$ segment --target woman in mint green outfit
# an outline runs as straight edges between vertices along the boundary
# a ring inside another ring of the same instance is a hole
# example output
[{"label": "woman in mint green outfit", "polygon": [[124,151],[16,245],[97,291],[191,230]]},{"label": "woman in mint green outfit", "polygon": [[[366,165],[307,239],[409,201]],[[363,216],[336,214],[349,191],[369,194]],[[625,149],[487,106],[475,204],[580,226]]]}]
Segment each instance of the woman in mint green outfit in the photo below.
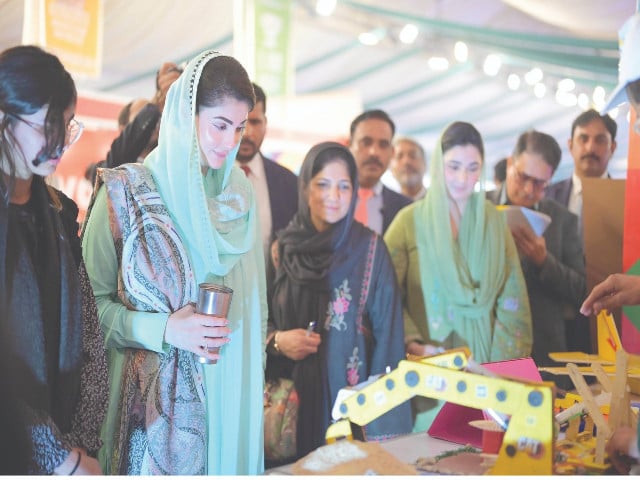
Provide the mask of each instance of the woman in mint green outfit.
[{"label": "woman in mint green outfit", "polygon": [[[233,165],[247,116],[255,101],[252,85],[243,67],[234,59],[209,50],[194,58],[169,90],[162,118],[158,145],[142,165],[132,164],[98,173],[101,182],[83,234],[83,250],[109,352],[110,384],[109,410],[102,431],[104,445],[99,455],[106,474],[178,475],[199,474],[257,474],[263,472],[263,390],[264,342],[267,316],[264,266],[253,191],[243,172]],[[220,283],[234,290],[228,318],[216,318],[194,313],[200,282]],[[217,364],[205,365],[198,363],[199,356],[217,359]],[[209,348],[221,346],[219,354],[209,353]]]},{"label": "woman in mint green outfit", "polygon": [[[435,150],[431,166],[431,183],[425,198],[400,211],[386,232],[384,239],[388,247],[402,291],[405,322],[405,342],[408,353],[422,356],[434,353],[438,347],[449,348],[468,346],[476,363],[530,356],[532,341],[531,319],[527,292],[515,244],[502,216],[485,198],[483,190],[474,191],[482,172],[484,152],[482,138],[473,125],[457,121],[445,129]],[[418,399],[413,404],[418,410],[414,430],[422,431],[429,427],[438,408],[434,408],[437,402]]]}]

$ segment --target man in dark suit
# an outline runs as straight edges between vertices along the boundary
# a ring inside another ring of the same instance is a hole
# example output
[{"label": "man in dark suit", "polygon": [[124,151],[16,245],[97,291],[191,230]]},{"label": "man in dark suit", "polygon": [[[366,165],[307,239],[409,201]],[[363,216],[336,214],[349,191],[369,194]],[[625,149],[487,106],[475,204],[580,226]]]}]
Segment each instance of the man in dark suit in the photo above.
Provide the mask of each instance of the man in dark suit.
[{"label": "man in dark suit", "polygon": [[[572,122],[571,137],[568,141],[568,146],[574,161],[574,170],[571,177],[567,179],[548,186],[546,192],[546,198],[552,198],[578,216],[577,228],[580,241],[584,239],[582,221],[583,206],[582,201],[582,178],[610,178],[607,169],[609,161],[616,149],[616,143],[617,123],[607,114],[602,115],[593,108],[582,113]],[[589,353],[593,350],[592,345],[590,328],[585,328],[568,339],[568,349],[576,351],[581,351]],[[585,322],[588,318],[578,313],[577,322]]]},{"label": "man in dark suit", "polygon": [[[512,233],[521,258],[521,264],[527,287],[532,315],[534,338],[532,356],[537,365],[554,365],[547,353],[567,350],[567,337],[575,334],[578,329],[584,330],[590,328],[586,320],[583,325],[576,324],[576,314],[585,296],[585,281],[584,258],[576,227],[577,217],[555,201],[544,197],[544,189],[560,162],[561,150],[556,140],[546,134],[532,130],[524,133],[519,137],[512,156],[508,158],[505,184],[501,189],[487,193],[488,198],[498,205],[507,204],[525,207],[539,211],[551,217],[551,223],[541,237],[531,231],[521,228],[513,228]],[[570,382],[561,377],[549,377],[561,386],[570,387]]]},{"label": "man in dark suit", "polygon": [[264,139],[267,125],[266,108],[266,97],[262,88],[254,83],[253,85],[257,103],[249,114],[246,126],[236,158],[237,164],[245,171],[255,190],[262,236],[262,240],[266,259],[276,233],[287,225],[297,211],[298,205],[297,176],[287,168],[263,156],[260,149]]},{"label": "man in dark suit", "polygon": [[411,203],[411,199],[393,191],[382,184],[380,179],[388,167],[394,152],[393,139],[395,132],[395,125],[387,113],[381,110],[369,110],[360,114],[352,121],[350,129],[350,149],[355,159],[358,170],[358,177],[359,187],[355,218],[382,236],[398,211]]}]

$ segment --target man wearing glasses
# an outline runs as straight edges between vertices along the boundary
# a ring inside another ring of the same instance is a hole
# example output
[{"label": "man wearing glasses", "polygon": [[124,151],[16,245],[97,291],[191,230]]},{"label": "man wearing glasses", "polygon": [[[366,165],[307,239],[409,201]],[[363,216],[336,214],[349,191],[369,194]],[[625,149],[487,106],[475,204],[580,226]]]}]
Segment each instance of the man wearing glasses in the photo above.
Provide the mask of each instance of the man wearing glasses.
[{"label": "man wearing glasses", "polygon": [[[502,188],[487,194],[488,198],[496,204],[521,206],[536,210],[549,216],[552,220],[542,236],[537,236],[530,230],[514,227],[512,233],[520,255],[522,270],[526,281],[530,304],[534,336],[532,356],[538,366],[554,366],[548,355],[551,352],[567,351],[567,336],[574,335],[578,329],[589,331],[589,323],[577,324],[576,315],[585,296],[585,270],[582,243],[578,236],[576,216],[554,200],[544,198],[545,188],[560,162],[561,150],[555,139],[549,135],[533,130],[521,134],[511,157],[507,159],[506,179]],[[567,377],[546,377],[562,388],[571,387]]]}]

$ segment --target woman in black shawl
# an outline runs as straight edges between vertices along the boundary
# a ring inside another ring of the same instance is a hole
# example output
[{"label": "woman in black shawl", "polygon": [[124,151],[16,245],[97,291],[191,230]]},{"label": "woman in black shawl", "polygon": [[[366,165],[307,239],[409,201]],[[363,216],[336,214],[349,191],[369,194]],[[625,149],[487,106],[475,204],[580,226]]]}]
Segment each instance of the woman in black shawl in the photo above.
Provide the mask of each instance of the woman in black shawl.
[{"label": "woman in black shawl", "polygon": [[[354,219],[358,185],[355,160],[349,150],[338,143],[326,142],[314,146],[308,153],[302,165],[299,177],[299,209],[289,225],[279,233],[272,252],[275,274],[270,286],[270,315],[267,342],[267,379],[283,377],[293,378],[300,402],[297,430],[297,459],[324,444],[326,430],[331,422],[331,411],[339,389],[366,381],[372,375],[384,373],[387,367],[394,369],[404,356],[402,307],[394,271],[386,248],[380,237]],[[367,440],[378,440],[410,432],[411,420],[409,405],[405,403],[366,426]],[[314,330],[307,335],[310,324]]]},{"label": "woman in black shawl", "polygon": [[56,57],[35,46],[17,46],[0,53],[0,333],[5,349],[2,358],[2,376],[5,380],[2,394],[20,404],[20,418],[14,419],[14,427],[21,427],[30,441],[31,458],[21,473],[38,474],[101,474],[95,455],[100,446],[99,430],[106,410],[107,384],[106,357],[93,294],[82,261],[77,219],[78,209],[74,202],[45,183],[44,177],[54,172],[64,151],[80,136],[82,125],[74,119],[77,94],[73,80]]}]

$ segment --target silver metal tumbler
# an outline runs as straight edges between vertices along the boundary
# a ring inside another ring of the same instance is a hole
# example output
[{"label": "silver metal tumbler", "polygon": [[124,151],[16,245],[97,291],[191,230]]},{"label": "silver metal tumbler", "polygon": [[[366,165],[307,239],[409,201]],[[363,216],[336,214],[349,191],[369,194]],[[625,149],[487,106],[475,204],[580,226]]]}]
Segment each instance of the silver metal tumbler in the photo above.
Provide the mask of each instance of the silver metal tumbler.
[{"label": "silver metal tumbler", "polygon": [[[199,290],[198,300],[196,308],[197,313],[219,317],[227,317],[233,293],[232,289],[228,287],[211,283],[200,283]],[[205,364],[215,364],[217,360],[210,360],[204,357],[198,357],[199,362]],[[211,353],[217,353],[220,347],[213,347],[207,350]]]}]

